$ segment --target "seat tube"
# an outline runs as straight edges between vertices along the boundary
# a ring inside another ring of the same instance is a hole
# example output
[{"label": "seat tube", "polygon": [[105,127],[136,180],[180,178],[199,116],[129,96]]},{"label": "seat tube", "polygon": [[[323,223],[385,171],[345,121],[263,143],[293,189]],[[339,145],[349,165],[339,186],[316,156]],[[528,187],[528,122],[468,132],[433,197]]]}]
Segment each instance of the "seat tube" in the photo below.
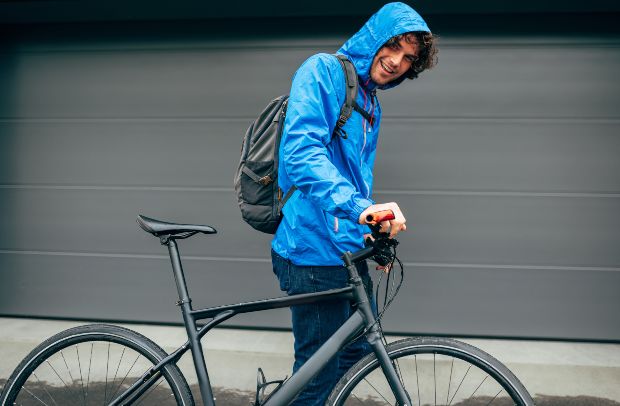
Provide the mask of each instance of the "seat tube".
[{"label": "seat tube", "polygon": [[169,239],[167,244],[174,274],[175,281],[177,288],[179,300],[177,303],[181,309],[190,346],[201,395],[204,405],[209,406],[215,406],[213,394],[208,375],[202,347],[196,326],[195,319],[191,312],[192,308],[190,299],[180,259],[178,247],[174,239]]}]

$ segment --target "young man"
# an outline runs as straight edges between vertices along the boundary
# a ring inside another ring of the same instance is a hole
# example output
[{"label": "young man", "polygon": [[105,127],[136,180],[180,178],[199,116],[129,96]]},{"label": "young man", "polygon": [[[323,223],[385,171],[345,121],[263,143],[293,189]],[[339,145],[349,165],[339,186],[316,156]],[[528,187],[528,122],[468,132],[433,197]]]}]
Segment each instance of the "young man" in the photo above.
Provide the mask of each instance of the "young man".
[{"label": "young man", "polygon": [[[375,94],[377,89],[389,89],[433,66],[436,58],[436,50],[430,30],[419,14],[403,3],[390,3],[382,8],[351,38],[337,51],[354,63],[359,79],[357,104],[367,112],[369,120],[355,110],[343,128],[347,136],[332,136],[345,98],[345,75],[338,60],[331,54],[317,54],[305,61],[293,78],[279,156],[279,185],[285,194],[294,184],[298,188],[283,207],[284,216],[272,243],[272,262],[282,290],[290,294],[308,293],[343,287],[347,284],[348,274],[342,264],[341,253],[362,249],[368,228],[364,224],[365,214],[387,209],[393,210],[396,218],[382,224],[382,228],[393,236],[406,229],[406,219],[396,203],[377,204],[371,199],[375,154],[381,119],[381,109]],[[292,314],[295,354],[294,373],[343,323],[352,312],[348,302],[333,301],[292,307]],[[363,339],[350,345],[319,373],[295,401],[295,405],[323,405],[336,381],[369,350],[369,344]],[[358,268],[368,290],[373,286],[364,263]]]}]

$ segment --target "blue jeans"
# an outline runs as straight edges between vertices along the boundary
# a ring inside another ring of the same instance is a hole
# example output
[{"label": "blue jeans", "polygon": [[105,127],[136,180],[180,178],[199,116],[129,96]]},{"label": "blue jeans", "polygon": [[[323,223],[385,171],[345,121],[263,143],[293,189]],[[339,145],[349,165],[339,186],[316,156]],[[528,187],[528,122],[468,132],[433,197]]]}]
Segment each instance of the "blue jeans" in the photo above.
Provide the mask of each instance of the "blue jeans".
[{"label": "blue jeans", "polygon": [[[348,300],[331,300],[317,303],[291,306],[294,340],[295,360],[293,368],[294,374],[348,318],[355,311]],[[280,289],[290,294],[312,293],[332,289],[345,287],[348,282],[348,270],[342,266],[298,266],[294,264],[272,251],[273,271],[279,279]],[[339,352],[305,388],[292,404],[297,405],[323,405],[335,385],[348,369],[372,349],[363,336]],[[367,266],[365,262],[357,265],[366,289],[372,291],[372,281],[369,275]]]}]

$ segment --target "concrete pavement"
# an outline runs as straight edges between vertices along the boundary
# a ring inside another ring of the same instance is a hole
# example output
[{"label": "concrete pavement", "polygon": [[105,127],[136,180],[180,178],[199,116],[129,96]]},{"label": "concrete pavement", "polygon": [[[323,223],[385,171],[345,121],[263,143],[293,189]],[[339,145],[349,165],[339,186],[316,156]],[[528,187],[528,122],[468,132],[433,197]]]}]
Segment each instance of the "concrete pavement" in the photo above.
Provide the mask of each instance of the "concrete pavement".
[{"label": "concrete pavement", "polygon": [[[462,339],[467,342],[486,351],[507,365],[521,380],[532,395],[571,396],[591,396],[620,402],[620,344],[571,343],[563,342],[500,340]],[[291,373],[293,340],[290,332],[259,331],[218,328],[208,334],[203,340],[208,368],[213,386],[236,391],[255,392],[257,367],[262,367],[269,380],[280,379]],[[83,322],[12,318],[0,318],[0,380],[6,379],[19,362],[29,351],[46,338],[62,330],[87,323]],[[183,327],[158,326],[132,324],[124,326],[137,331],[150,338],[169,352],[182,344],[186,340]],[[186,354],[179,364],[190,385],[196,382],[190,355]],[[390,336],[387,341],[393,341],[401,337]]]}]

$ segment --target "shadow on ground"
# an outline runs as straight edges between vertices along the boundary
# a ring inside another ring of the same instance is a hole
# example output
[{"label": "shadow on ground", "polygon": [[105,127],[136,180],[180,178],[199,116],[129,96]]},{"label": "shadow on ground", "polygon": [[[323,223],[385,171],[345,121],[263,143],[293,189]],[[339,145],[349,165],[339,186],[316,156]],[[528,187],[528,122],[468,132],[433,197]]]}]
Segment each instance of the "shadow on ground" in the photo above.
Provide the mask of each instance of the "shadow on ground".
[{"label": "shadow on ground", "polygon": [[[29,387],[24,396],[20,398],[19,404],[25,406],[47,404],[44,400],[48,397],[57,405],[81,404],[105,404],[111,400],[114,395],[107,389],[111,386],[116,387],[115,394],[120,393],[121,387],[128,387],[124,382],[113,382],[105,383],[89,383],[88,395],[84,395],[84,387],[78,383],[68,384],[61,386],[46,385],[45,382],[30,383]],[[537,406],[620,406],[619,402],[606,399],[586,396],[567,397],[538,395],[534,400]],[[249,406],[253,404],[255,399],[255,394],[250,392],[229,390],[221,388],[213,388],[217,404],[229,406]],[[148,392],[148,398],[138,403],[146,405],[161,405],[168,404],[171,400],[169,389],[157,387]],[[512,402],[502,399],[497,399],[481,396],[457,403],[451,406],[483,406],[491,404],[497,406],[511,406]],[[356,399],[356,405],[375,406],[386,405],[384,403],[373,400]],[[198,387],[194,385],[190,388],[196,399],[196,406],[204,406],[200,400]],[[0,380],[0,388],[4,387],[6,380]]]},{"label": "shadow on ground", "polygon": [[[620,406],[620,403],[615,401],[596,397],[584,396],[569,397],[540,395],[534,398],[535,406]],[[234,391],[218,388],[214,388],[214,393],[216,401],[227,406],[250,406],[254,401],[254,393]],[[494,401],[489,397],[479,397],[454,404],[450,406],[486,406],[490,404],[498,406],[513,406],[513,403],[508,401]],[[363,400],[359,401],[356,399],[355,405],[374,406],[384,406],[385,403],[372,400]],[[190,389],[197,395],[200,390],[194,386]],[[204,406],[198,398],[195,405]]]}]

